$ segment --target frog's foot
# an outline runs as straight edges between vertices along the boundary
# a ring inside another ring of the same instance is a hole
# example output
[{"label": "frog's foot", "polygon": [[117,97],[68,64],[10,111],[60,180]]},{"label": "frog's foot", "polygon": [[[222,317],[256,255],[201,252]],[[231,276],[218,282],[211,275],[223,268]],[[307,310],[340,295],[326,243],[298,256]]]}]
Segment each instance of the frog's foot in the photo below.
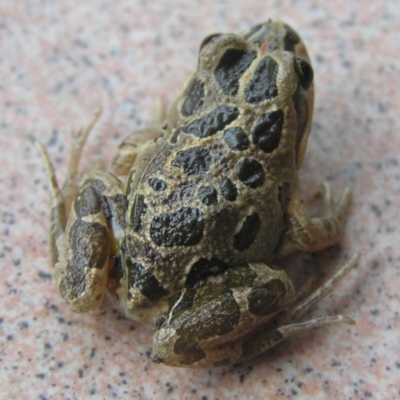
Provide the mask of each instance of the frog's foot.
[{"label": "frog's foot", "polygon": [[[297,322],[299,318],[317,302],[332,291],[337,282],[347,274],[357,263],[360,255],[356,255],[324,284],[300,303],[291,305],[286,303],[287,298],[283,292],[289,288],[284,285],[286,277],[272,277],[267,266],[269,276],[257,281],[260,286],[229,289],[222,289],[218,292],[210,292],[209,287],[202,292],[185,291],[172,309],[176,311],[184,304],[176,314],[168,319],[155,334],[153,341],[154,361],[181,367],[211,367],[240,362],[250,359],[264,352],[289,337],[303,331],[329,324],[342,322],[354,324],[353,320],[343,315],[318,317],[304,322]],[[249,269],[257,268],[259,272],[261,264],[250,264]],[[232,269],[241,274],[242,267]]]},{"label": "frog's foot", "polygon": [[52,236],[54,231],[57,230],[54,224],[58,226],[58,230],[64,231],[71,204],[77,188],[77,176],[79,163],[83,148],[88,136],[101,114],[101,110],[97,110],[93,116],[92,119],[85,129],[80,129],[76,135],[71,135],[73,140],[69,164],[67,171],[67,175],[62,189],[59,187],[53,165],[46,149],[40,142],[36,141],[36,144],[42,157],[45,167],[47,175],[51,197],[51,208],[52,230]]},{"label": "frog's foot", "polygon": [[78,189],[76,182],[79,160],[83,146],[91,129],[100,114],[96,113],[88,127],[75,137],[65,185],[62,191],[59,187],[56,178],[54,168],[44,147],[38,143],[41,152],[46,166],[51,195],[51,241],[52,263],[54,267],[54,274],[62,296],[75,312],[84,312],[94,309],[101,303],[106,286],[108,273],[113,259],[119,256],[119,247],[113,243],[122,235],[124,200],[122,194],[122,185],[114,176],[101,172],[95,172],[86,177]]},{"label": "frog's foot", "polygon": [[150,142],[155,140],[164,134],[164,129],[166,124],[165,119],[165,109],[164,104],[161,98],[157,98],[155,102],[154,119],[146,129],[140,130],[135,132],[123,140],[118,149],[117,153],[112,162],[112,169],[115,174],[119,176],[123,176],[128,175],[137,157]]},{"label": "frog's foot", "polygon": [[152,141],[163,135],[162,129],[158,126],[151,126],[143,130],[138,131],[124,139],[118,148],[117,153],[112,162],[112,169],[115,174],[119,176],[124,176],[129,173],[137,157],[146,147]]},{"label": "frog's foot", "polygon": [[351,325],[355,325],[355,321],[348,317],[342,315],[330,316],[324,316],[315,318],[301,322],[297,321],[315,304],[321,300],[331,292],[339,281],[349,273],[357,264],[360,258],[360,254],[356,254],[321,286],[302,301],[290,307],[278,316],[274,321],[275,327],[269,330],[261,329],[257,331],[245,341],[242,344],[242,355],[240,361],[248,360],[260,354],[291,336],[304,331],[330,324],[339,323],[346,323]]},{"label": "frog's foot", "polygon": [[336,205],[331,195],[330,187],[328,183],[324,182],[317,192],[316,197],[321,198],[321,205],[317,216],[313,217],[309,216],[302,203],[296,196],[290,200],[287,211],[288,219],[288,230],[287,235],[290,242],[282,250],[281,255],[286,256],[296,251],[300,251],[313,252],[321,250],[334,244],[340,240],[345,220],[345,216],[351,201],[351,193],[350,189],[346,188]]},{"label": "frog's foot", "polygon": [[67,215],[69,212],[70,206],[75,195],[77,188],[77,179],[79,164],[81,157],[83,148],[91,131],[98,120],[101,114],[101,110],[99,108],[93,115],[88,125],[84,128],[79,129],[76,134],[71,134],[72,138],[72,142],[71,153],[65,181],[61,191],[65,201]]}]

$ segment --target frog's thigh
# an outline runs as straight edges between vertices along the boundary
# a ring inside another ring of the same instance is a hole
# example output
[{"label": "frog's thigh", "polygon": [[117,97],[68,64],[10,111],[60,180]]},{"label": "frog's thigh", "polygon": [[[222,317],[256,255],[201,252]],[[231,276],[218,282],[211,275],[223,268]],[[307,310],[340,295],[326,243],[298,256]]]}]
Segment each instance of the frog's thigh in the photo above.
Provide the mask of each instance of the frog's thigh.
[{"label": "frog's thigh", "polygon": [[[198,289],[187,289],[176,302],[163,324],[153,337],[153,348],[154,360],[170,365],[192,367],[207,367],[216,365],[229,364],[240,359],[242,355],[241,343],[243,337],[269,321],[293,299],[294,291],[292,284],[284,271],[271,269],[263,264],[251,264],[249,265],[232,268],[225,272],[222,277],[210,278],[208,283]],[[218,283],[213,282],[214,278]]]},{"label": "frog's thigh", "polygon": [[117,153],[112,162],[113,172],[117,175],[123,176],[128,174],[133,165],[136,158],[138,154],[142,152],[145,147],[146,147],[147,143],[153,140],[162,135],[162,129],[158,126],[152,126],[140,131],[134,133],[123,140],[118,149]]},{"label": "frog's thigh", "polygon": [[297,192],[290,200],[287,209],[288,221],[288,229],[287,234],[291,243],[282,250],[282,255],[287,255],[297,250],[312,252],[321,250],[336,243],[340,240],[345,219],[345,215],[349,207],[351,199],[351,193],[349,189],[345,189],[337,205],[331,196],[329,184],[325,182],[320,187],[317,194],[321,197],[321,205],[319,213],[316,217],[311,217],[305,209]]},{"label": "frog's thigh", "polygon": [[68,302],[72,310],[76,312],[84,312],[92,310],[98,307],[102,301],[107,283],[108,272],[112,261],[118,255],[119,247],[116,243],[121,240],[123,232],[123,221],[124,199],[122,193],[122,185],[113,175],[102,172],[94,172],[86,177],[79,188],[73,202],[64,234],[56,239],[56,245],[55,275],[62,297]]}]

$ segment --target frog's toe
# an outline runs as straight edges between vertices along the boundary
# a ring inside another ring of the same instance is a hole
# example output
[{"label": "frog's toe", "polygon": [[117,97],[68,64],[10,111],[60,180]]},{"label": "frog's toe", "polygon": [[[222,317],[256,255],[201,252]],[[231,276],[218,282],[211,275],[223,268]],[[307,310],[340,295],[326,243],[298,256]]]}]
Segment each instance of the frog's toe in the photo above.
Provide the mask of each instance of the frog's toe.
[{"label": "frog's toe", "polygon": [[313,197],[320,199],[320,207],[317,215],[316,216],[321,218],[328,217],[333,217],[339,219],[340,221],[343,220],[346,213],[350,205],[352,196],[351,190],[347,186],[344,190],[338,202],[335,201],[332,195],[331,188],[330,184],[325,181],[318,187]]}]

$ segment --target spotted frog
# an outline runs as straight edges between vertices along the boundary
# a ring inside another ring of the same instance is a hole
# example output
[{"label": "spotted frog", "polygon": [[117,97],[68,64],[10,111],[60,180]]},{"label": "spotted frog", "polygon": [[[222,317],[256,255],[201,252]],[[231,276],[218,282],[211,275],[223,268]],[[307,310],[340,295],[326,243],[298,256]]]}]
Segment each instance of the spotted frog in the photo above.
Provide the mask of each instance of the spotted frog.
[{"label": "spotted frog", "polygon": [[[311,124],[314,98],[313,71],[305,46],[297,33],[285,23],[268,21],[239,34],[214,34],[205,38],[200,46],[197,71],[192,75],[171,108],[164,124],[126,138],[113,162],[114,174],[101,171],[92,172],[76,183],[78,164],[83,145],[98,115],[75,139],[66,185],[61,189],[57,186],[54,169],[45,150],[41,145],[48,172],[51,192],[51,247],[55,278],[62,296],[73,310],[82,313],[98,308],[107,292],[125,315],[153,329],[153,361],[181,367],[207,367],[225,365],[250,359],[295,333],[326,324],[353,321],[341,315],[321,317],[298,322],[308,309],[333,289],[334,284],[354,266],[359,256],[354,257],[324,284],[311,294],[296,293],[292,282],[278,264],[280,258],[295,251],[316,252],[338,242],[350,198],[348,189],[335,204],[326,183],[320,188],[321,208],[317,217],[310,216],[303,206],[299,190],[298,171],[303,161]],[[115,175],[127,175],[125,184]],[[145,145],[142,138],[153,138]]]}]

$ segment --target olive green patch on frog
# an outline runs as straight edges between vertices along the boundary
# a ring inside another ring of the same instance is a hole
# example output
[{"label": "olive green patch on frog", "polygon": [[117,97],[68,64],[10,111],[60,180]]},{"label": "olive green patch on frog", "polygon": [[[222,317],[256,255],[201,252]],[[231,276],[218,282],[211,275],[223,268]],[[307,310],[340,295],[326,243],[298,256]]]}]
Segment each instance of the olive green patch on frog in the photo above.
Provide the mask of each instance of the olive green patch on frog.
[{"label": "olive green patch on frog", "polygon": [[[175,343],[174,348],[174,352],[179,356],[183,356],[181,361],[185,364],[190,364],[202,359],[205,355],[201,349],[199,343],[215,336],[221,336],[230,332],[237,326],[240,316],[240,309],[230,289],[221,291],[207,296],[202,296],[199,304],[193,303],[192,310],[186,310],[172,320],[172,326],[176,331],[178,338]],[[201,325],[202,329],[198,329],[198,322],[200,315],[196,317],[197,313],[214,316],[203,321]]]},{"label": "olive green patch on frog", "polygon": [[249,304],[249,311],[255,315],[260,316],[265,316],[271,314],[277,310],[285,297],[287,291],[285,286],[279,279],[275,279],[265,283],[263,286],[253,288],[247,296]]},{"label": "olive green patch on frog", "polygon": [[232,288],[243,287],[251,287],[254,283],[258,276],[256,272],[247,265],[243,265],[235,268],[228,269],[225,273],[224,277],[227,283],[228,287]]}]

